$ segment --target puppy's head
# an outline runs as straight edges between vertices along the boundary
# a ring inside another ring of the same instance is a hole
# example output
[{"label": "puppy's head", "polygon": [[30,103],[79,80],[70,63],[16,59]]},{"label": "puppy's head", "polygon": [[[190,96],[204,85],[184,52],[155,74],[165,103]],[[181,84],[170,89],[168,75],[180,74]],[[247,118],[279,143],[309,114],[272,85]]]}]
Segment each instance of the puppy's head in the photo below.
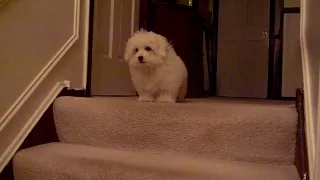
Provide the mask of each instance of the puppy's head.
[{"label": "puppy's head", "polygon": [[168,49],[170,46],[166,38],[160,35],[153,32],[149,32],[144,30],[141,30],[137,32],[128,40],[125,50],[124,59],[132,66],[155,66],[163,63],[165,58],[167,54]]}]

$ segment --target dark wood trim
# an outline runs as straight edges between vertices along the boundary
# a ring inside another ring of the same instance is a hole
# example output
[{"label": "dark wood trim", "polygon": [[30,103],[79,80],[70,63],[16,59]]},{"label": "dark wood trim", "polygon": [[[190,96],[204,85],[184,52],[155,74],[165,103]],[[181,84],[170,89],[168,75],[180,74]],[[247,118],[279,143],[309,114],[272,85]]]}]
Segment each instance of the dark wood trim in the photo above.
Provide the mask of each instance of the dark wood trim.
[{"label": "dark wood trim", "polygon": [[86,92],[86,96],[90,96],[91,94],[92,71],[92,67],[93,49],[93,44],[94,20],[94,4],[95,0],[90,0],[89,11],[89,26],[88,43],[88,53],[87,55],[88,59],[87,66],[87,77]]},{"label": "dark wood trim", "polygon": [[148,20],[149,18],[148,19],[149,13],[149,5],[148,1],[150,0],[140,0],[139,17],[139,26],[140,30],[142,28],[148,30],[149,24]]},{"label": "dark wood trim", "polygon": [[275,64],[275,68],[274,70],[275,74],[273,75],[274,81],[272,92],[272,95],[271,99],[278,100],[280,100],[282,97],[282,77],[283,61],[282,57],[283,49],[283,27],[284,15],[283,11],[284,7],[284,0],[282,0],[278,3],[280,3],[279,8],[280,6],[280,24],[279,31],[277,35],[277,39],[279,39],[279,46],[277,54],[274,60],[276,60]]},{"label": "dark wood trim", "polygon": [[217,94],[217,67],[218,49],[218,38],[219,26],[218,28],[219,20],[219,0],[214,0],[213,3],[213,32],[212,55],[211,72],[209,75],[211,80],[210,85],[210,91],[211,91],[209,95],[214,96],[218,95]]},{"label": "dark wood trim", "polygon": [[197,13],[201,12],[200,7],[199,8],[200,3],[199,0],[193,0],[193,3],[191,8],[193,8]]},{"label": "dark wood trim", "polygon": [[284,14],[293,13],[300,13],[300,7],[289,7],[291,8],[287,7],[284,7],[282,10],[282,11]]},{"label": "dark wood trim", "polygon": [[13,168],[12,159],[6,166],[3,170],[4,171],[0,172],[0,179],[3,180],[1,179],[6,180],[14,180]]},{"label": "dark wood trim", "polygon": [[[281,13],[281,9],[282,9],[284,5],[284,1],[283,0],[279,0],[276,5],[278,5],[278,7],[275,11],[275,12],[279,11],[279,15],[275,18],[279,18],[279,25],[278,29],[274,30],[276,31],[274,35],[273,34],[274,48],[274,56],[273,61],[274,59],[273,70],[273,75],[272,73],[273,82],[271,92],[269,99],[273,99],[275,100],[280,98],[281,96],[281,89],[279,92],[279,86],[281,86],[281,78],[279,78],[279,74],[282,73],[282,67],[278,67],[282,65],[278,62],[282,59],[280,59],[282,56],[281,51],[282,53],[281,47],[282,49],[281,42],[282,33],[281,35],[282,30],[281,23],[281,22],[283,18]],[[277,47],[275,47],[275,42],[276,42],[278,41]]]},{"label": "dark wood trim", "polygon": [[281,98],[282,94],[282,85],[283,67],[283,44],[284,22],[284,14],[285,13],[281,12],[280,19],[280,30],[279,32],[280,40],[279,55],[277,67],[278,67],[278,75],[276,81],[279,84],[275,85],[278,87],[277,90],[276,94],[275,99],[277,99]]},{"label": "dark wood trim", "polygon": [[[24,149],[42,144],[53,142],[59,142],[55,126],[53,112],[53,105],[52,103],[49,107],[32,130],[19,148],[19,150]],[[0,179],[3,180],[14,180],[13,172],[13,168],[12,159],[3,170],[0,174]],[[71,96],[84,97],[87,95],[86,94],[85,90],[67,90],[67,88],[66,88],[61,91],[61,92],[58,96],[58,97],[65,96]]]},{"label": "dark wood trim", "polygon": [[275,0],[270,0],[270,7],[269,26],[269,41],[268,60],[268,73],[267,92],[267,97],[269,100],[272,96],[272,92],[274,83],[274,77],[273,79],[274,73],[274,64],[275,60],[274,51],[275,51],[274,44],[275,25],[276,19],[275,14],[276,8],[275,10],[276,2]]},{"label": "dark wood trim", "polygon": [[[200,3],[203,1],[195,0],[193,1],[193,5],[192,6],[188,6],[179,4],[177,4],[175,0],[160,1],[159,3],[152,2],[152,0],[140,0],[139,21],[139,27],[147,30],[151,30],[152,24],[155,22],[150,22],[150,19],[153,19],[154,12],[154,8],[156,7],[163,6],[169,6],[167,7],[173,6],[178,8],[182,8],[190,10],[195,16],[199,22],[199,23],[203,23],[203,27],[204,25],[205,20],[206,20],[201,11],[200,12],[201,7],[205,7]],[[193,88],[189,87],[188,89],[188,93],[187,97],[199,98],[202,97],[206,96],[203,85],[202,87],[197,88]],[[174,11],[170,11],[171,14]]]},{"label": "dark wood trim", "polygon": [[297,89],[296,94],[296,107],[298,115],[297,132],[296,139],[296,144],[295,165],[296,166],[299,173],[301,179],[303,179],[306,172],[306,180],[310,179],[309,178],[308,156],[307,153],[306,137],[305,132],[305,121],[304,102],[305,102],[304,97],[304,93],[303,89]]}]

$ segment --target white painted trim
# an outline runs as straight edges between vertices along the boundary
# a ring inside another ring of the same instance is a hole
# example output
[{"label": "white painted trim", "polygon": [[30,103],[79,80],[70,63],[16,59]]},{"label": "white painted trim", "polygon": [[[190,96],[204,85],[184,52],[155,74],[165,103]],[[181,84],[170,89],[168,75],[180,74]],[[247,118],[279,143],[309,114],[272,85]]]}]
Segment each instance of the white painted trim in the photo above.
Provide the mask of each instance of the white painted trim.
[{"label": "white painted trim", "polygon": [[86,89],[87,83],[87,77],[88,59],[89,41],[89,32],[90,14],[90,0],[89,2],[88,0],[84,2],[84,7],[79,7],[81,8],[79,9],[83,8],[83,9],[85,12],[85,18],[84,23],[85,21],[84,27],[85,25],[84,32],[84,50],[83,54],[84,58],[83,67],[83,85],[82,83],[83,89]]},{"label": "white painted trim", "polygon": [[39,107],[28,120],[25,124],[21,130],[16,136],[15,138],[0,157],[0,173],[12,158],[23,142],[28,135],[40,119],[44,113],[53,102],[61,91],[63,90],[63,88],[67,87],[67,83],[70,81],[62,81],[64,82],[59,82],[55,84],[55,85],[47,96],[40,105]]},{"label": "white painted trim", "polygon": [[132,2],[131,11],[131,34],[132,36],[135,30],[135,25],[136,11],[136,6],[135,8],[136,2],[135,1],[137,0],[130,0],[132,1],[131,4]]},{"label": "white painted trim", "polygon": [[[314,178],[312,179],[316,180],[320,179],[320,142],[319,144],[320,136],[320,122],[319,124],[320,116],[320,92],[318,95],[318,110],[317,108],[318,113],[317,122],[318,122],[316,128],[317,129],[316,136],[316,142],[315,157],[314,174]],[[320,84],[319,82],[318,91],[319,93],[320,91]],[[319,81],[320,79],[320,73],[319,75]],[[320,71],[320,66],[319,68],[319,73]],[[311,178],[310,180],[312,180]]]},{"label": "white painted trim", "polygon": [[114,14],[115,0],[111,0],[110,9],[110,26],[109,30],[110,28],[109,37],[109,49],[108,56],[111,60],[113,56],[113,43],[114,31],[113,33],[114,29]]},{"label": "white painted trim", "polygon": [[52,70],[58,63],[66,53],[78,39],[79,37],[79,27],[80,5],[80,0],[74,0],[75,5],[74,6],[74,22],[73,33],[72,35],[53,57],[47,64],[33,80],[13,104],[0,119],[0,131],[9,123],[12,118],[19,110],[22,106],[29,98],[32,94],[45,79]]},{"label": "white painted trim", "polygon": [[305,30],[306,20],[307,22],[306,15],[306,1],[301,1],[300,16],[300,41],[301,49],[302,61],[303,75],[305,103],[305,115],[306,125],[305,129],[306,135],[307,151],[308,155],[309,173],[310,180],[315,180],[314,177],[314,169],[315,147],[315,141],[314,126],[313,121],[314,119],[311,108],[312,108],[311,99],[311,86],[310,73],[309,75],[310,70],[308,69],[310,69],[308,61],[309,59],[306,44]]}]

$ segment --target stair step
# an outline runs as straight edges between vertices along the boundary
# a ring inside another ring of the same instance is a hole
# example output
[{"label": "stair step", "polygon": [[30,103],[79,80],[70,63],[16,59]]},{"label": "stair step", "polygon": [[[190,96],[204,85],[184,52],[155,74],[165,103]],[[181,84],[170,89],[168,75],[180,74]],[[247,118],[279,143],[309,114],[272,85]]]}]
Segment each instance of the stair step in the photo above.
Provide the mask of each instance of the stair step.
[{"label": "stair step", "polygon": [[190,100],[186,103],[176,104],[143,103],[137,102],[135,98],[103,98],[59,97],[54,104],[54,115],[58,136],[61,142],[88,145],[107,148],[140,152],[160,153],[169,153],[177,155],[185,155],[209,159],[219,159],[262,163],[285,164],[294,164],[297,115],[292,102],[286,103],[274,101],[213,99]]},{"label": "stair step", "polygon": [[14,175],[16,180],[100,180],[124,180],[128,179],[133,180],[161,180],[165,179],[180,180],[194,179],[195,180],[256,180],[300,180],[295,165],[270,165],[253,163],[213,160],[207,160],[189,157],[179,157],[168,155],[158,155],[150,153],[145,153],[125,151],[72,144],[56,143],[50,143],[23,150],[16,154],[13,161],[14,169]]}]

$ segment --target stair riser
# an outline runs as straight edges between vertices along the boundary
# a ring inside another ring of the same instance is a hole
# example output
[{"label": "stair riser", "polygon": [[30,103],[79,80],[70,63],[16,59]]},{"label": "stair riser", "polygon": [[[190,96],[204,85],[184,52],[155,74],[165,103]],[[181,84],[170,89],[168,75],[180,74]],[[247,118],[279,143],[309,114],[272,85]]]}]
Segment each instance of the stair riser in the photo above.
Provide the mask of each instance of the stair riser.
[{"label": "stair riser", "polygon": [[[265,119],[265,115],[259,107],[252,110],[251,114],[243,115],[241,108],[234,110],[223,108],[216,110],[205,110],[206,114],[201,113],[196,109],[189,105],[179,106],[174,106],[175,111],[170,111],[168,106],[162,106],[160,110],[156,105],[136,104],[129,105],[118,103],[111,103],[104,106],[91,108],[88,105],[76,110],[70,107],[62,106],[55,106],[55,121],[58,135],[61,142],[89,145],[101,147],[151,152],[162,153],[184,154],[207,158],[221,158],[229,160],[237,160],[254,162],[284,164],[292,164],[294,159],[295,137],[295,123],[288,124],[288,122],[275,119],[273,123]],[[271,113],[275,117],[291,114],[295,110],[290,108],[279,110],[276,107]],[[293,113],[292,119],[296,118]],[[230,117],[235,119],[230,121]]]},{"label": "stair riser", "polygon": [[51,143],[22,150],[16,154],[13,160],[15,180],[20,180],[113,180],[163,180],[167,179],[176,180],[267,180],[298,180],[299,178],[296,170],[293,165],[287,166],[282,166],[252,163],[237,162],[233,161],[209,160],[211,161],[184,156],[182,157],[166,155],[157,155],[145,152],[138,152],[122,151],[111,149],[93,147],[80,145],[59,143]]}]

